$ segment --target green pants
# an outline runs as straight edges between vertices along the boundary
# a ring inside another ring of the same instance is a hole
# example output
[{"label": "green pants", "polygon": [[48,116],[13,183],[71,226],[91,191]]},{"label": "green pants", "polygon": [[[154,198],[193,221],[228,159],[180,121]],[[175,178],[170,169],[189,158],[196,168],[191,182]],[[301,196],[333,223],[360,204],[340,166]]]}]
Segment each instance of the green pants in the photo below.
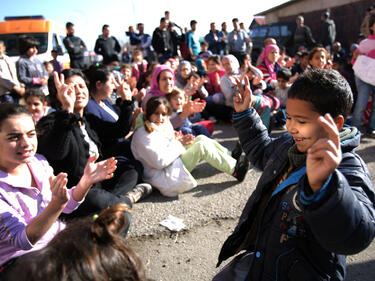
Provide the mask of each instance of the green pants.
[{"label": "green pants", "polygon": [[193,143],[187,146],[186,145],[186,150],[180,157],[184,165],[190,173],[201,160],[205,160],[212,166],[221,171],[231,175],[233,174],[236,164],[236,160],[231,157],[231,151],[230,151],[218,143],[218,142],[203,135],[198,135],[195,139]]}]

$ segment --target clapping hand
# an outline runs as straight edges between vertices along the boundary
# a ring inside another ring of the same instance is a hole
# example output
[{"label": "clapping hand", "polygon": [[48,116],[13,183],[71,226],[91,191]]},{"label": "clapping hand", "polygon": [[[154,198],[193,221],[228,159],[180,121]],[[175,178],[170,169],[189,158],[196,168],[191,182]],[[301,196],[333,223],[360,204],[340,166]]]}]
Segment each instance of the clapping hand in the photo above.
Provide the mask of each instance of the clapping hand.
[{"label": "clapping hand", "polygon": [[56,202],[61,206],[65,205],[69,200],[69,196],[68,191],[66,186],[67,182],[67,174],[65,173],[60,173],[56,176],[51,176],[49,179],[50,183],[50,187],[52,195],[52,200],[50,201],[54,201]]},{"label": "clapping hand", "polygon": [[320,116],[317,121],[323,128],[327,132],[327,137],[318,139],[307,151],[306,170],[308,181],[310,186],[314,192],[318,191],[324,184],[328,178],[334,171],[338,166],[342,159],[342,155],[340,145],[340,141],[339,132],[334,120],[328,113],[324,116]]},{"label": "clapping hand", "polygon": [[109,179],[113,177],[113,174],[116,169],[116,165],[117,161],[112,157],[108,159],[98,162],[96,162],[99,156],[100,155],[96,154],[88,159],[86,166],[85,166],[83,178],[87,181],[88,185],[91,185],[101,181]]}]

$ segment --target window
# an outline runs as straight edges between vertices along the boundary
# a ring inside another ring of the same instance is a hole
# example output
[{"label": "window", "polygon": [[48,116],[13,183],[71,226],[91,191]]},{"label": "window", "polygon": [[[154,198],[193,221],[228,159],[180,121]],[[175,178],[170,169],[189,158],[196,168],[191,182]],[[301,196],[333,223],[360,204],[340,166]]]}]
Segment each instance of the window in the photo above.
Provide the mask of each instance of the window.
[{"label": "window", "polygon": [[6,47],[6,54],[9,56],[19,56],[18,39],[19,37],[24,36],[29,36],[33,37],[39,42],[38,51],[39,54],[44,53],[47,51],[48,41],[48,33],[20,33],[18,34],[1,34],[0,36],[0,40],[4,42]]}]

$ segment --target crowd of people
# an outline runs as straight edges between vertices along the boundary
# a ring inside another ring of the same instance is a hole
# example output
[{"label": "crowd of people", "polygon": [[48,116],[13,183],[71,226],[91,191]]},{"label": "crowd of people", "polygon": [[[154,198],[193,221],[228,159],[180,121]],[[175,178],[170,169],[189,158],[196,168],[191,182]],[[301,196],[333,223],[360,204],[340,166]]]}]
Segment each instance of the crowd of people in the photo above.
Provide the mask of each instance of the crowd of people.
[{"label": "crowd of people", "polygon": [[[80,280],[145,280],[144,270],[138,257],[126,244],[126,235],[131,223],[131,206],[157,189],[164,196],[175,196],[198,186],[191,172],[203,160],[240,182],[244,181],[251,163],[263,172],[256,189],[249,199],[237,227],[224,244],[219,258],[219,262],[245,250],[215,276],[213,280],[343,280],[345,276],[345,255],[359,252],[369,245],[375,235],[375,195],[367,167],[353,149],[359,145],[360,135],[375,137],[375,102],[369,118],[363,118],[370,95],[375,89],[375,85],[353,73],[352,66],[360,56],[375,58],[375,11],[366,16],[368,37],[352,46],[348,53],[336,39],[335,25],[328,12],[322,14],[321,38],[314,39],[302,16],[297,17],[293,53],[287,53],[274,37],[264,40],[264,49],[255,63],[251,58],[251,38],[237,18],[232,19],[233,31],[228,32],[225,21],[220,32],[212,22],[209,31],[202,42],[196,32],[197,20],[190,21],[191,29],[183,31],[177,24],[171,22],[167,11],[151,36],[144,33],[144,25],[130,26],[127,32],[129,43],[122,48],[106,23],[95,44],[95,52],[102,55],[104,61],[88,66],[84,63],[85,42],[74,34],[74,23],[66,23],[67,35],[63,42],[71,59],[71,68],[63,70],[55,50],[52,61],[42,63],[37,59],[38,43],[33,37],[21,37],[19,43],[20,57],[15,66],[5,54],[6,46],[0,41],[0,211],[0,278],[12,281],[18,269],[22,268],[24,280]],[[235,127],[239,141],[232,150],[223,146],[213,138],[216,122],[227,122]],[[275,129],[288,130],[278,138],[270,138],[270,132]],[[351,125],[349,119],[356,98]]]}]

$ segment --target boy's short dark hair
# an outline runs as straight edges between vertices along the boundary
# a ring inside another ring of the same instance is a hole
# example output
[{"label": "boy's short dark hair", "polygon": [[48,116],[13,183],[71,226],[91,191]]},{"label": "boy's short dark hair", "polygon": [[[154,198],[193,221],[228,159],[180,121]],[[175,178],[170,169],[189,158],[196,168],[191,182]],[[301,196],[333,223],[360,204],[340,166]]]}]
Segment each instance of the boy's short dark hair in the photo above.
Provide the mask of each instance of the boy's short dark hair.
[{"label": "boy's short dark hair", "polygon": [[104,24],[102,27],[102,30],[103,32],[105,28],[109,28],[109,25],[108,24]]},{"label": "boy's short dark hair", "polygon": [[291,87],[288,92],[288,99],[300,99],[311,103],[315,111],[322,115],[329,113],[334,118],[341,115],[345,118],[350,112],[353,102],[353,95],[350,86],[344,77],[338,72],[334,70],[317,69],[307,71],[302,75],[298,77]]},{"label": "boy's short dark hair", "polygon": [[289,69],[285,68],[282,68],[278,70],[276,76],[277,74],[277,79],[282,79],[286,81],[289,81],[292,75],[292,73]]},{"label": "boy's short dark hair", "polygon": [[200,77],[197,73],[193,72],[191,72],[188,78],[188,80],[192,77],[197,78],[195,79],[200,79]]},{"label": "boy's short dark hair", "polygon": [[221,60],[220,56],[216,54],[208,58],[208,61],[211,61],[217,64],[220,64]]}]

